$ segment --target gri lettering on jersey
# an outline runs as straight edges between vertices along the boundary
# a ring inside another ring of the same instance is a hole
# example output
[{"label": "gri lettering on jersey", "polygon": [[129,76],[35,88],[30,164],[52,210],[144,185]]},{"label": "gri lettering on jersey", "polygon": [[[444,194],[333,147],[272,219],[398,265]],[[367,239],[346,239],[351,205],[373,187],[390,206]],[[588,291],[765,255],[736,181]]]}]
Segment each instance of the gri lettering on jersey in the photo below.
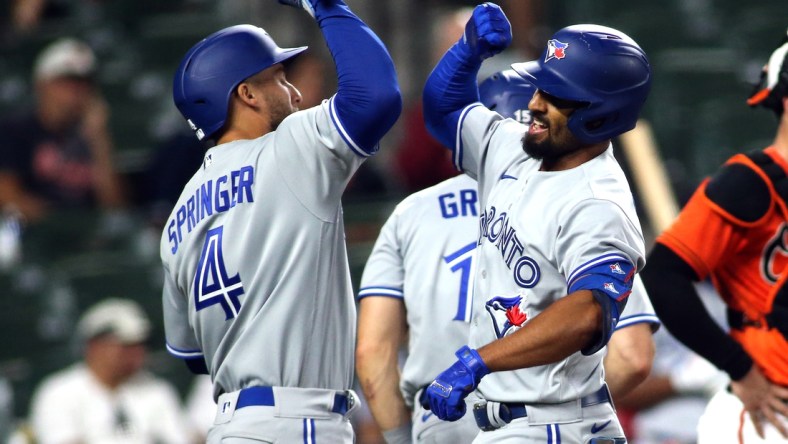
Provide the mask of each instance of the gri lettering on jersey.
[{"label": "gri lettering on jersey", "polygon": [[456,193],[452,192],[440,195],[438,198],[442,217],[445,219],[455,218],[459,216],[478,216],[477,207],[477,203],[478,199],[476,190],[472,189],[463,189]]},{"label": "gri lettering on jersey", "polygon": [[484,212],[480,217],[480,231],[479,246],[485,238],[500,251],[502,259],[508,268],[512,271],[513,279],[517,285],[523,288],[532,288],[539,282],[541,273],[538,263],[532,258],[526,255],[523,243],[519,239],[515,229],[511,226],[506,212],[497,213],[495,206],[491,206],[488,211]]},{"label": "gri lettering on jersey", "polygon": [[233,170],[230,174],[219,177],[215,180],[211,179],[197,187],[187,201],[176,210],[175,216],[168,224],[168,237],[170,242],[172,255],[177,252],[179,245],[183,242],[184,228],[186,229],[186,234],[190,233],[201,221],[215,213],[220,213],[230,210],[239,204],[254,202],[252,186],[254,182],[254,168],[250,166],[245,166],[237,170]]}]

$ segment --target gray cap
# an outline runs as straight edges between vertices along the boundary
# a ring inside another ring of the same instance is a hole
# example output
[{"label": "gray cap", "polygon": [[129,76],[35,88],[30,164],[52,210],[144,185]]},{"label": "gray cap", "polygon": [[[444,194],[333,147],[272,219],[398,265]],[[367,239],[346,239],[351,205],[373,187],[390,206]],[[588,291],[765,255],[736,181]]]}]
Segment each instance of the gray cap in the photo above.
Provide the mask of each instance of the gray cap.
[{"label": "gray cap", "polygon": [[143,342],[148,339],[151,326],[147,316],[140,306],[132,300],[125,299],[109,298],[91,307],[82,317],[77,326],[77,332],[81,340],[85,341],[103,335],[112,335],[121,342],[130,344]]},{"label": "gray cap", "polygon": [[48,46],[41,52],[36,61],[33,73],[35,80],[47,80],[60,77],[80,77],[89,78],[95,73],[96,67],[96,60],[93,50],[86,44],[78,40],[70,38],[64,38],[54,42]]}]

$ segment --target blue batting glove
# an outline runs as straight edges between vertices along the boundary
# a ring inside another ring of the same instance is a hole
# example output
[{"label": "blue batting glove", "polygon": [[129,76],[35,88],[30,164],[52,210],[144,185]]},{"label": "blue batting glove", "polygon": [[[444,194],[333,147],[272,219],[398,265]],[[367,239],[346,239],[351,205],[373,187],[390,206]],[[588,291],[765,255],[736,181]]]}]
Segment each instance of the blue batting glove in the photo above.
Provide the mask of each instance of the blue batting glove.
[{"label": "blue batting glove", "polygon": [[500,53],[512,43],[512,32],[510,23],[504,13],[499,6],[493,3],[488,2],[477,6],[473,11],[471,19],[467,22],[464,34],[459,43],[466,45],[472,56],[481,61]]},{"label": "blue batting glove", "polygon": [[424,392],[420,400],[423,407],[430,410],[440,419],[448,421],[458,421],[466,412],[466,406],[464,400],[478,385],[482,377],[490,373],[490,371],[481,358],[476,350],[471,349],[467,346],[463,346],[455,354],[459,359],[449,368],[437,376]]}]

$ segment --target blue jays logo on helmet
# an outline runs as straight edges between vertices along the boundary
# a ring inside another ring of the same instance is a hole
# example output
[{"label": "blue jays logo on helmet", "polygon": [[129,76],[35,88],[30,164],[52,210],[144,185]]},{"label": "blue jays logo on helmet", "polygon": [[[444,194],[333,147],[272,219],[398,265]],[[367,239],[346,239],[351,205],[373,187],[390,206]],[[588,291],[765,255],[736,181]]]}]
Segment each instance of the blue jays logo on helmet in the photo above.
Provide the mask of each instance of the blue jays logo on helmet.
[{"label": "blue jays logo on helmet", "polygon": [[520,310],[520,306],[523,298],[522,296],[510,297],[505,297],[500,296],[489,299],[484,306],[492,319],[497,338],[501,338],[518,330],[524,324],[527,319],[527,314]]},{"label": "blue jays logo on helmet", "polygon": [[570,44],[559,41],[555,39],[548,40],[547,50],[545,56],[545,62],[555,59],[563,59],[566,55],[566,50]]},{"label": "blue jays logo on helmet", "polygon": [[[622,32],[612,28],[588,24],[568,26],[556,32],[548,43],[541,58],[531,62],[513,64],[512,68],[538,89],[554,97],[581,103],[569,117],[567,125],[570,131],[577,139],[586,144],[592,144],[608,140],[634,128],[650,90],[651,78],[651,68],[645,53],[634,40]],[[553,60],[562,60],[558,64]]]}]

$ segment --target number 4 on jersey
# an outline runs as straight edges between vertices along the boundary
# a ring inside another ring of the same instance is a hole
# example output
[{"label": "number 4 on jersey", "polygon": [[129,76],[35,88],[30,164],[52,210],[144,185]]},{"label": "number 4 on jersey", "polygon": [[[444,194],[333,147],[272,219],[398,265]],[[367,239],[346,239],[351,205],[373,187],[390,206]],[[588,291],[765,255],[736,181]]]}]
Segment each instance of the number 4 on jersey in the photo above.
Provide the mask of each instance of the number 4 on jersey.
[{"label": "number 4 on jersey", "polygon": [[221,226],[208,231],[197,268],[193,285],[196,309],[198,311],[219,303],[226,313],[226,320],[234,318],[238,315],[241,305],[238,298],[245,293],[239,274],[229,277],[224,263],[222,248],[223,227]]}]

